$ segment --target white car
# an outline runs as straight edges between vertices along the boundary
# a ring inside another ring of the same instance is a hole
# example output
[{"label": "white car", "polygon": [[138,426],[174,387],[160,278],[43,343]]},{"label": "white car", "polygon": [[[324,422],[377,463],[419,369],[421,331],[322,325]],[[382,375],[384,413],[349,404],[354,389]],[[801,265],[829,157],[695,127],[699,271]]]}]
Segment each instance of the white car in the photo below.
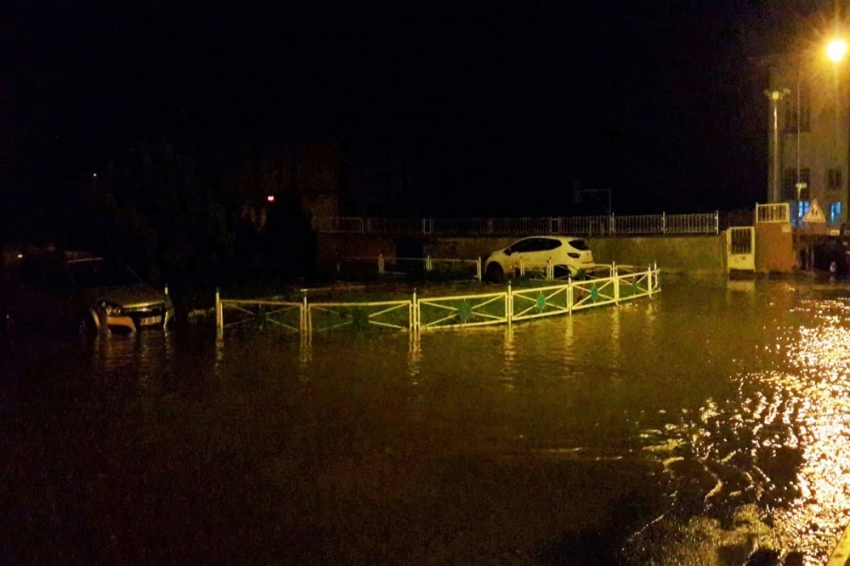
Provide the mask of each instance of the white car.
[{"label": "white car", "polygon": [[570,276],[575,277],[580,273],[591,268],[594,264],[593,254],[583,238],[570,236],[534,236],[518,240],[506,248],[492,252],[484,260],[484,271],[489,280],[497,282],[503,280],[506,274],[519,274],[521,265],[524,270],[546,269],[548,263],[554,267],[556,277]]}]

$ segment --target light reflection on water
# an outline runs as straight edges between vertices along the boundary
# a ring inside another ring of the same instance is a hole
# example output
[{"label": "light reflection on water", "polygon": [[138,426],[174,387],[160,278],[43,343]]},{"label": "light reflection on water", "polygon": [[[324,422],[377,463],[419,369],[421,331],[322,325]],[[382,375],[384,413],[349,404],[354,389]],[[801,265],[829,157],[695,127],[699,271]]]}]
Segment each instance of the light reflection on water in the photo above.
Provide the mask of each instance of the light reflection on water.
[{"label": "light reflection on water", "polygon": [[[20,433],[11,433],[12,453],[39,448],[39,417],[54,412],[63,395],[46,402],[34,395],[25,414],[15,399],[34,375],[71,399],[109,408],[110,418],[130,418],[124,428],[166,454],[239,461],[238,474],[220,480],[238,485],[248,476],[262,494],[281,483],[302,515],[272,516],[271,522],[289,521],[360,540],[400,520],[416,537],[360,548],[354,556],[377,564],[463,556],[532,564],[540,562],[540,545],[570,555],[564,533],[598,532],[627,544],[627,554],[646,543],[656,564],[672,563],[675,543],[655,535],[672,525],[687,526],[691,517],[722,519],[749,504],[771,528],[764,541],[782,549],[803,551],[809,564],[822,564],[850,517],[850,460],[843,455],[850,428],[850,322],[850,290],[840,286],[791,281],[678,280],[664,281],[664,290],[657,298],[513,326],[425,333],[418,340],[404,334],[327,334],[303,341],[271,332],[254,335],[228,335],[218,342],[209,334],[151,333],[98,341],[89,351],[74,344],[34,341],[8,346],[3,411],[21,422]],[[72,407],[57,425],[86,434],[87,447],[122,446],[120,455],[138,457],[145,478],[162,464],[134,445],[138,438],[117,439],[89,426],[92,413]],[[349,500],[369,500],[375,515],[347,515]],[[623,508],[639,494],[642,499],[624,520]],[[379,477],[374,486],[352,478]],[[286,469],[286,482],[268,471]],[[494,556],[476,555],[484,545]],[[350,560],[346,553],[322,558]]]}]

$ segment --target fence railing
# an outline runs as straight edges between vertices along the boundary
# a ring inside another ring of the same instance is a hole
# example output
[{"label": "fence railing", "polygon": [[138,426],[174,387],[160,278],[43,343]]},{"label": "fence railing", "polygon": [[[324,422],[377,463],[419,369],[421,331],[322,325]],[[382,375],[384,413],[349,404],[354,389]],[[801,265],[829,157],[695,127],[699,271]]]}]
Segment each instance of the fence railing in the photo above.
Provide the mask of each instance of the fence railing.
[{"label": "fence railing", "polygon": [[715,234],[719,232],[719,211],[709,213],[669,215],[665,213],[649,215],[615,216],[557,217],[475,218],[425,218],[315,217],[312,221],[314,230],[325,233],[345,233],[402,235],[479,236],[571,235],[600,236],[672,234]]},{"label": "fence railing", "polygon": [[657,265],[644,268],[611,264],[607,276],[580,280],[569,279],[565,282],[548,286],[514,289],[509,282],[505,291],[436,297],[419,297],[415,291],[409,299],[379,301],[346,301],[324,302],[308,300],[308,291],[304,290],[302,301],[252,300],[223,300],[217,291],[215,305],[217,333],[221,337],[226,329],[276,327],[300,333],[303,340],[316,332],[324,332],[342,328],[357,329],[380,328],[418,333],[422,330],[504,324],[537,318],[570,314],[575,311],[651,296],[660,291]]},{"label": "fence railing", "polygon": [[756,222],[761,223],[790,223],[790,210],[789,203],[783,202],[784,203],[762,204],[756,204]]}]

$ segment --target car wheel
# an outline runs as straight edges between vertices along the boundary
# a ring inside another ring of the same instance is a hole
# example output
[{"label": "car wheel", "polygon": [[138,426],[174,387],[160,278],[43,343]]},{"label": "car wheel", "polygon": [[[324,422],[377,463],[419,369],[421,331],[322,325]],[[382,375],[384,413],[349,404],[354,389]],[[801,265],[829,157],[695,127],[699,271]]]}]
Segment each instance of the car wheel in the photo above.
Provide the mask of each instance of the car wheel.
[{"label": "car wheel", "polygon": [[501,283],[504,279],[504,272],[501,266],[497,263],[492,263],[487,266],[486,274],[489,281],[496,283]]}]

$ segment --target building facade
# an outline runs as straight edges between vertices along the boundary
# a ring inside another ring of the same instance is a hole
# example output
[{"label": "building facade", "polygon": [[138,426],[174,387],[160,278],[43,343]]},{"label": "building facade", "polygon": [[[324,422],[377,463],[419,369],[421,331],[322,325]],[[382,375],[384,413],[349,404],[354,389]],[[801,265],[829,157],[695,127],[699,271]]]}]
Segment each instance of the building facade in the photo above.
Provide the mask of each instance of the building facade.
[{"label": "building facade", "polygon": [[769,62],[769,87],[766,93],[769,101],[768,134],[769,144],[768,203],[787,202],[791,205],[792,224],[800,225],[812,202],[816,200],[829,224],[839,224],[846,221],[848,204],[848,160],[850,156],[850,119],[848,93],[850,74],[844,66],[822,61],[813,62],[804,58],[778,57]]}]

